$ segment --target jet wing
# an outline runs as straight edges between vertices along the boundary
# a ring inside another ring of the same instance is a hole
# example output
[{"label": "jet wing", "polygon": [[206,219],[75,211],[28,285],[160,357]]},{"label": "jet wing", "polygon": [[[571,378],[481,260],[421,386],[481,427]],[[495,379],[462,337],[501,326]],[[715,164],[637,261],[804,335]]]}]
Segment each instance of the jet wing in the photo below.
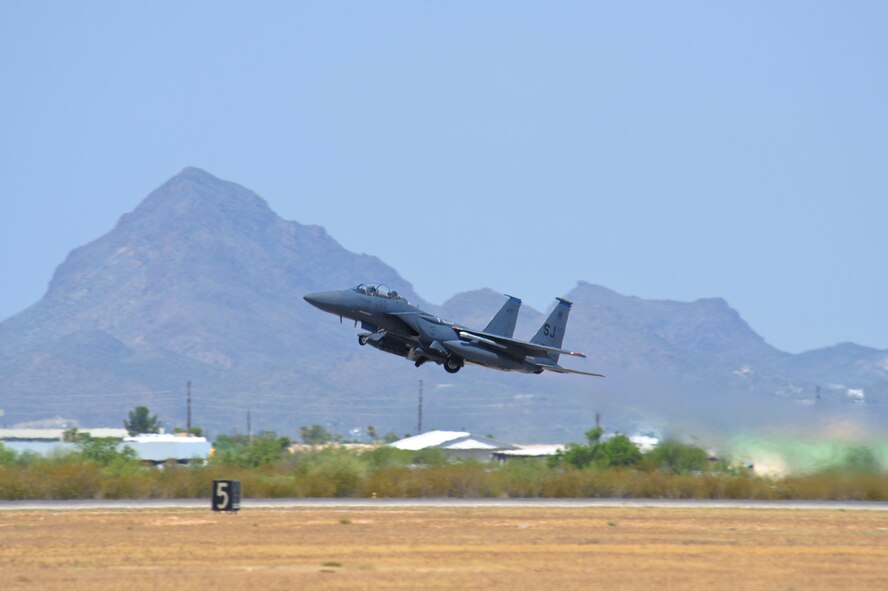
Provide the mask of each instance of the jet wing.
[{"label": "jet wing", "polygon": [[530,356],[538,356],[542,354],[552,353],[563,354],[584,358],[587,356],[584,353],[550,347],[543,345],[518,340],[484,332],[467,330],[459,327],[453,327],[457,329],[459,336],[465,340],[474,341],[497,347],[506,350],[511,354],[519,357]]},{"label": "jet wing", "polygon": [[411,337],[415,337],[419,335],[416,319],[421,318],[431,319],[434,318],[429,315],[412,311],[406,311],[404,312],[386,312],[385,315],[398,321],[403,327],[405,333]]},{"label": "jet wing", "polygon": [[595,373],[569,369],[556,365],[551,365],[541,364],[538,366],[545,370],[563,374],[577,374],[598,377],[604,377],[604,375],[602,374]]},{"label": "jet wing", "polygon": [[[454,327],[461,339],[467,340],[492,347],[501,349],[510,354],[517,357],[539,357],[543,354],[552,353],[565,354],[585,358],[585,354],[517,340],[488,333],[463,329],[458,327]],[[601,374],[565,368],[551,362],[536,363],[540,368],[557,373],[568,374],[577,374],[598,377],[605,377]]]}]

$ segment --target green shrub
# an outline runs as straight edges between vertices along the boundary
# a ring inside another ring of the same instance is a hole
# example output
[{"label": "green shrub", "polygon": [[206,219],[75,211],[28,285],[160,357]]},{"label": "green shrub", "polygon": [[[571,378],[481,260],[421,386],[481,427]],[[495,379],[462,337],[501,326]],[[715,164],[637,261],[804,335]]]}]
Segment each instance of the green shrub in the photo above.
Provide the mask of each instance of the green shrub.
[{"label": "green shrub", "polygon": [[200,481],[198,477],[201,468],[181,465],[175,462],[168,462],[151,470],[152,483],[151,496],[159,498],[195,498],[209,495],[212,486],[208,483],[205,487],[200,486]]},{"label": "green shrub", "polygon": [[562,463],[577,468],[584,468],[591,465],[595,460],[596,456],[597,446],[569,443],[564,450],[551,457],[550,466],[555,467]]},{"label": "green shrub", "polygon": [[703,471],[708,465],[708,455],[706,451],[695,445],[682,443],[678,441],[668,439],[661,442],[652,450],[646,454],[646,459],[653,463],[656,467],[670,472],[682,474],[697,471]]},{"label": "green shrub", "polygon": [[411,456],[410,462],[417,465],[434,466],[443,466],[448,464],[449,460],[442,449],[428,449],[410,452]]},{"label": "green shrub", "polygon": [[146,469],[145,471],[129,473],[113,474],[106,474],[102,479],[101,497],[109,499],[126,499],[149,498],[152,492],[152,481],[150,472]]},{"label": "green shrub", "polygon": [[605,442],[599,443],[597,447],[595,460],[597,465],[601,467],[609,467],[632,466],[639,464],[642,458],[641,453],[637,446],[633,443],[624,435],[618,434]]},{"label": "green shrub", "polygon": [[84,459],[94,462],[102,466],[107,466],[112,463],[133,463],[138,464],[139,460],[137,454],[131,447],[127,446],[120,447],[120,439],[116,438],[96,438],[83,434],[78,437],[76,444],[80,453]]},{"label": "green shrub", "polygon": [[586,432],[588,444],[569,443],[564,450],[551,457],[548,462],[549,466],[554,468],[562,464],[576,468],[583,468],[595,465],[602,468],[625,466],[635,466],[641,462],[642,456],[637,446],[628,439],[625,435],[617,434],[605,442],[601,442],[602,430],[599,426]]},{"label": "green shrub", "polygon": [[8,466],[16,463],[17,457],[18,454],[12,449],[7,448],[1,441],[0,444],[0,466]]},{"label": "green shrub", "polygon": [[504,496],[516,498],[538,497],[542,495],[544,483],[551,470],[541,459],[524,458],[510,460],[492,472],[490,476],[495,496]]},{"label": "green shrub", "polygon": [[22,500],[26,499],[37,498],[33,492],[25,481],[23,471],[19,466],[11,465],[0,465],[0,499],[7,500]]},{"label": "green shrub", "polygon": [[45,465],[41,467],[43,475],[41,497],[48,499],[89,499],[98,497],[102,489],[101,474],[100,468],[95,464],[72,461],[54,465]]},{"label": "green shrub", "polygon": [[413,497],[488,497],[493,495],[495,487],[484,465],[476,462],[459,462],[447,465],[419,467],[391,466],[369,474],[363,483],[362,492],[363,496],[371,496],[375,493],[378,497],[408,498]]},{"label": "green shrub", "polygon": [[321,445],[335,440],[335,436],[323,426],[319,424],[314,424],[309,427],[300,427],[300,435],[304,443],[312,445]]},{"label": "green shrub", "polygon": [[590,491],[584,486],[587,474],[579,470],[570,469],[568,470],[553,470],[544,481],[542,487],[542,496],[554,498],[576,498],[588,496],[598,496],[586,494]]},{"label": "green shrub", "polygon": [[321,450],[302,454],[298,468],[296,483],[300,496],[315,497],[346,497],[359,495],[367,471],[366,462],[361,460],[361,456],[342,448],[328,448]]},{"label": "green shrub", "polygon": [[241,435],[220,435],[214,443],[215,453],[211,461],[229,466],[256,467],[276,462],[289,453],[287,449],[292,443],[288,437],[280,437],[272,432],[264,432],[253,438]]},{"label": "green shrub", "polygon": [[852,474],[877,474],[880,470],[880,464],[873,450],[865,446],[853,446],[846,451],[843,463],[841,469]]},{"label": "green shrub", "polygon": [[849,453],[850,459],[840,468],[809,475],[788,476],[781,479],[759,478],[745,469],[695,470],[700,455],[688,446],[677,445],[659,458],[650,454],[638,465],[631,443],[615,437],[606,443],[589,436],[590,444],[578,447],[595,450],[592,463],[568,461],[565,453],[551,466],[542,460],[526,459],[491,465],[475,461],[448,462],[440,450],[412,452],[383,447],[364,453],[338,448],[318,449],[298,454],[282,453],[280,437],[264,437],[252,451],[246,437],[229,445],[230,461],[218,456],[206,465],[167,464],[158,468],[144,466],[129,454],[103,442],[87,441],[78,452],[57,452],[46,457],[26,453],[14,454],[0,446],[0,499],[140,498],[206,498],[210,493],[213,479],[240,479],[244,497],[348,497],[365,496],[394,497],[576,497],[679,498],[888,500],[888,475],[874,470],[870,455],[858,450]]},{"label": "green shrub", "polygon": [[[414,463],[422,463],[423,456],[418,456],[417,452],[402,450],[389,446],[380,446],[372,450],[365,452],[360,455],[361,460],[366,463],[369,469],[374,470],[392,466],[407,465]],[[433,458],[434,463],[438,463],[438,456]]]}]

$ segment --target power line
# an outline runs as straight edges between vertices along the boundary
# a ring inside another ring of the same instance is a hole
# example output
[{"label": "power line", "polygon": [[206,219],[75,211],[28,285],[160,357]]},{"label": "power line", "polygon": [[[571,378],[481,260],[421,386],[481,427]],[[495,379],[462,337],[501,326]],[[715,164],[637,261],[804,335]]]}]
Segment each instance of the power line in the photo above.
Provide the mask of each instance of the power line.
[{"label": "power line", "polygon": [[423,414],[423,381],[421,378],[419,381],[419,390],[418,413],[418,423],[417,432],[418,434],[423,432],[422,424]]}]

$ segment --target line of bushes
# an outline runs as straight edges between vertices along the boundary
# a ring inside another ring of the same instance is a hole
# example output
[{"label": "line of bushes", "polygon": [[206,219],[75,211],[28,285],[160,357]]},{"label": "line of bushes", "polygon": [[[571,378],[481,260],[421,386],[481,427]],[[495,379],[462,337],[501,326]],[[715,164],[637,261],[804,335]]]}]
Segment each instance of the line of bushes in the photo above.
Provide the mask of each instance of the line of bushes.
[{"label": "line of bushes", "polygon": [[0,446],[0,499],[187,498],[208,497],[213,479],[239,479],[246,497],[506,497],[724,499],[789,499],[888,500],[888,475],[871,466],[835,469],[810,475],[774,479],[755,476],[748,469],[710,462],[701,448],[677,442],[665,442],[645,455],[618,436],[602,443],[599,432],[589,431],[587,444],[570,446],[561,454],[548,460],[516,459],[502,464],[473,461],[449,462],[440,451],[407,452],[384,446],[362,453],[335,446],[292,454],[287,451],[288,440],[270,434],[250,440],[231,438],[217,442],[217,454],[205,464],[180,465],[173,463],[158,468],[143,465],[130,450],[105,440],[81,440],[78,451],[44,456],[26,452],[18,453]]}]

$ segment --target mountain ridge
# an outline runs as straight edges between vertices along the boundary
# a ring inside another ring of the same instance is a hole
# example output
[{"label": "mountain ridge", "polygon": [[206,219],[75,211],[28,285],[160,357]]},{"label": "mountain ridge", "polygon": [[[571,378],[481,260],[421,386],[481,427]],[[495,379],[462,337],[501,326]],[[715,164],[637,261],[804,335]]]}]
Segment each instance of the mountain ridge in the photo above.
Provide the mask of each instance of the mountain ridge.
[{"label": "mountain ridge", "polygon": [[[0,406],[12,421],[20,422],[57,414],[110,424],[140,402],[181,421],[182,407],[175,393],[190,379],[205,409],[204,425],[230,431],[248,408],[267,427],[293,434],[301,425],[320,421],[341,430],[365,423],[403,431],[415,422],[411,403],[418,379],[441,398],[429,405],[440,426],[554,439],[583,432],[595,417],[587,398],[594,391],[597,405],[617,417],[649,412],[657,416],[712,415],[701,401],[716,396],[743,404],[772,405],[772,397],[806,401],[820,387],[838,402],[843,391],[830,387],[863,388],[877,399],[888,392],[888,352],[854,345],[838,345],[794,356],[771,347],[723,298],[704,298],[689,302],[642,299],[581,280],[564,296],[575,302],[565,344],[590,356],[576,368],[604,372],[609,378],[595,382],[573,376],[521,376],[468,367],[455,379],[431,364],[417,370],[403,359],[355,346],[352,329],[304,304],[304,293],[375,281],[384,282],[424,309],[480,330],[506,300],[488,287],[455,294],[440,306],[428,305],[396,271],[375,256],[349,252],[321,227],[283,220],[255,192],[190,166],[153,191],[106,234],[72,251],[56,270],[43,299],[0,324]],[[523,306],[515,337],[530,338],[545,313]]]}]

